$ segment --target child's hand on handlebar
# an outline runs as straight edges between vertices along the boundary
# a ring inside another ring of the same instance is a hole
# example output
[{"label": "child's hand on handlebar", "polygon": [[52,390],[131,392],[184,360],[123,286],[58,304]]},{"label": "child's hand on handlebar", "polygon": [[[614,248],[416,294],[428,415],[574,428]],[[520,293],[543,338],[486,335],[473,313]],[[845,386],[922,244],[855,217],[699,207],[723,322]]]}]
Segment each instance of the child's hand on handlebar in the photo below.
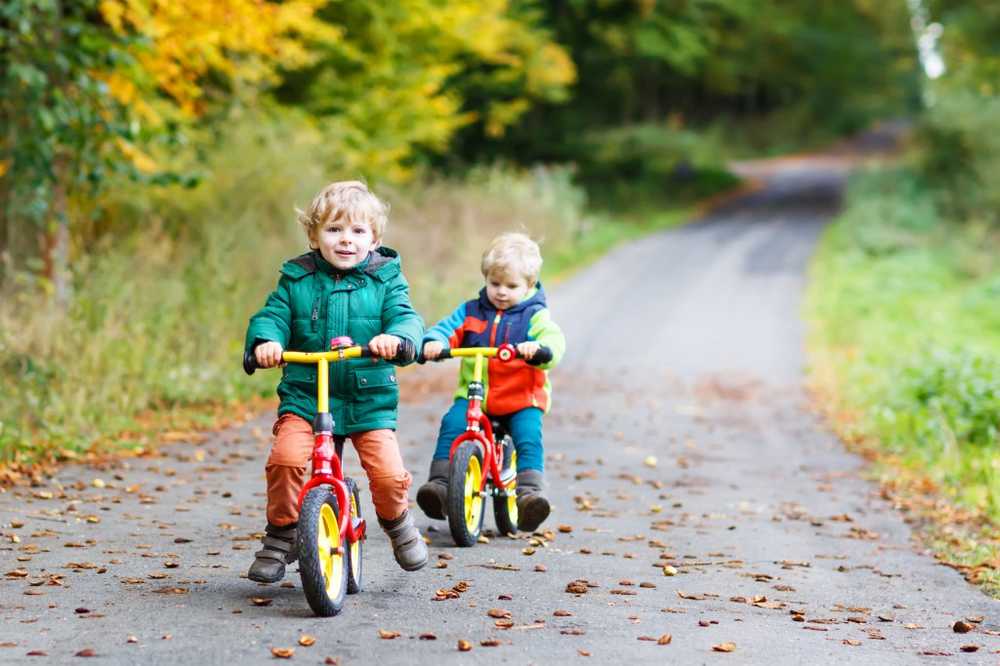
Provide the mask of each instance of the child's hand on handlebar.
[{"label": "child's hand on handlebar", "polygon": [[438,358],[445,347],[441,342],[435,341],[429,341],[423,345],[423,357],[428,360],[433,360]]},{"label": "child's hand on handlebar", "polygon": [[526,360],[531,360],[538,351],[541,346],[540,343],[533,341],[527,341],[515,345],[520,356]]},{"label": "child's hand on handlebar", "polygon": [[259,344],[254,350],[254,354],[258,365],[262,368],[272,368],[281,365],[283,349],[281,343],[270,341]]},{"label": "child's hand on handlebar", "polygon": [[401,338],[387,334],[381,334],[369,340],[368,347],[373,355],[385,359],[392,359],[396,357],[401,343]]}]

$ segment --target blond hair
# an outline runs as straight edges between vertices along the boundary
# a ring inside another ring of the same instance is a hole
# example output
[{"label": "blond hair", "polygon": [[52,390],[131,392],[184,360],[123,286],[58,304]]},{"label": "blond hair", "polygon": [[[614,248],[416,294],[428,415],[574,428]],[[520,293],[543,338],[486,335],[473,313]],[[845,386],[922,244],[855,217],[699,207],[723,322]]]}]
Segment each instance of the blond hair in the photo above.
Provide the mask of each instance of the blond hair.
[{"label": "blond hair", "polygon": [[322,189],[314,198],[306,211],[296,209],[299,223],[304,227],[311,245],[315,243],[316,235],[321,226],[329,222],[343,220],[350,224],[361,222],[368,224],[371,228],[375,242],[381,241],[387,222],[389,206],[374,195],[362,181],[339,181],[331,183]]},{"label": "blond hair", "polygon": [[508,232],[499,235],[493,239],[482,256],[481,270],[484,277],[489,278],[490,274],[495,272],[504,275],[514,275],[523,277],[530,288],[537,282],[543,262],[538,244],[525,234],[516,232]]}]

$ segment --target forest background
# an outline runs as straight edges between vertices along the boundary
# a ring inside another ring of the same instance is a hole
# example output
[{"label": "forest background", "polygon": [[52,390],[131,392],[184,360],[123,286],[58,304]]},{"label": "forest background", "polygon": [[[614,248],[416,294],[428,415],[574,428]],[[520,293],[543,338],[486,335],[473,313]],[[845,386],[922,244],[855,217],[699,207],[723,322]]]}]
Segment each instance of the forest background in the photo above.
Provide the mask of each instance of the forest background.
[{"label": "forest background", "polygon": [[[867,444],[896,470],[912,470],[964,512],[1000,517],[998,334],[1000,199],[1000,82],[1000,7],[985,0],[836,0],[773,2],[762,0],[282,0],[9,0],[0,7],[0,458],[10,479],[30,472],[29,464],[79,456],[100,446],[150,448],[170,429],[215,424],[228,407],[272,392],[271,380],[249,379],[236,370],[245,322],[273,286],[278,265],[306,248],[293,211],[329,180],[362,177],[393,206],[387,244],[401,250],[417,308],[430,320],[477,287],[477,258],[484,241],[500,230],[521,227],[543,240],[548,281],[577,268],[622,240],[685,220],[699,201],[740,184],[726,167],[730,160],[814,149],[883,121],[903,119],[912,129],[905,153],[894,163],[853,177],[844,214],[827,230],[815,262],[807,309],[812,325],[813,377],[844,436]],[[979,560],[997,551],[974,540]]]}]

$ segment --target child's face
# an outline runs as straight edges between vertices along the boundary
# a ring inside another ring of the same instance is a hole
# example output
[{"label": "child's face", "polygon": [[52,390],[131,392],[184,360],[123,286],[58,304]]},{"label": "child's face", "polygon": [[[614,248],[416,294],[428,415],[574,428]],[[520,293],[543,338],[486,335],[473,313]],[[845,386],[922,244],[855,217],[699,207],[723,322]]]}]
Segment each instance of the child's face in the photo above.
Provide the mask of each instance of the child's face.
[{"label": "child's face", "polygon": [[491,304],[499,310],[506,310],[523,301],[531,286],[523,276],[504,274],[493,271],[487,276],[486,287],[487,297]]},{"label": "child's face", "polygon": [[371,226],[363,222],[357,222],[349,223],[344,220],[332,220],[321,225],[312,238],[314,244],[328,262],[338,269],[345,270],[352,268],[365,259],[372,250],[378,247],[378,243],[374,238]]}]

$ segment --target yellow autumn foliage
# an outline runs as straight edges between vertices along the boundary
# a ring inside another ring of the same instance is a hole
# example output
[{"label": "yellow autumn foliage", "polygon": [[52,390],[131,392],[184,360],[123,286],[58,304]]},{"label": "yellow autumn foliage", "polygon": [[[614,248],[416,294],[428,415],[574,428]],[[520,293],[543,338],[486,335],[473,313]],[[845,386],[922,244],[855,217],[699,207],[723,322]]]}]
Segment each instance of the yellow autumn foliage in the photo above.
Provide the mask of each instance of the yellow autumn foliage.
[{"label": "yellow autumn foliage", "polygon": [[[172,99],[185,115],[195,116],[204,110],[204,77],[210,72],[217,72],[236,82],[273,82],[277,65],[291,69],[309,64],[311,59],[303,40],[336,40],[339,36],[338,29],[318,19],[315,14],[325,0],[291,0],[281,3],[263,2],[259,0],[101,0],[99,7],[103,18],[116,31],[123,34],[135,33],[148,39],[149,46],[135,46],[135,55],[145,76]],[[114,89],[120,93],[120,100],[128,104],[138,102],[133,88],[119,78]]]}]

